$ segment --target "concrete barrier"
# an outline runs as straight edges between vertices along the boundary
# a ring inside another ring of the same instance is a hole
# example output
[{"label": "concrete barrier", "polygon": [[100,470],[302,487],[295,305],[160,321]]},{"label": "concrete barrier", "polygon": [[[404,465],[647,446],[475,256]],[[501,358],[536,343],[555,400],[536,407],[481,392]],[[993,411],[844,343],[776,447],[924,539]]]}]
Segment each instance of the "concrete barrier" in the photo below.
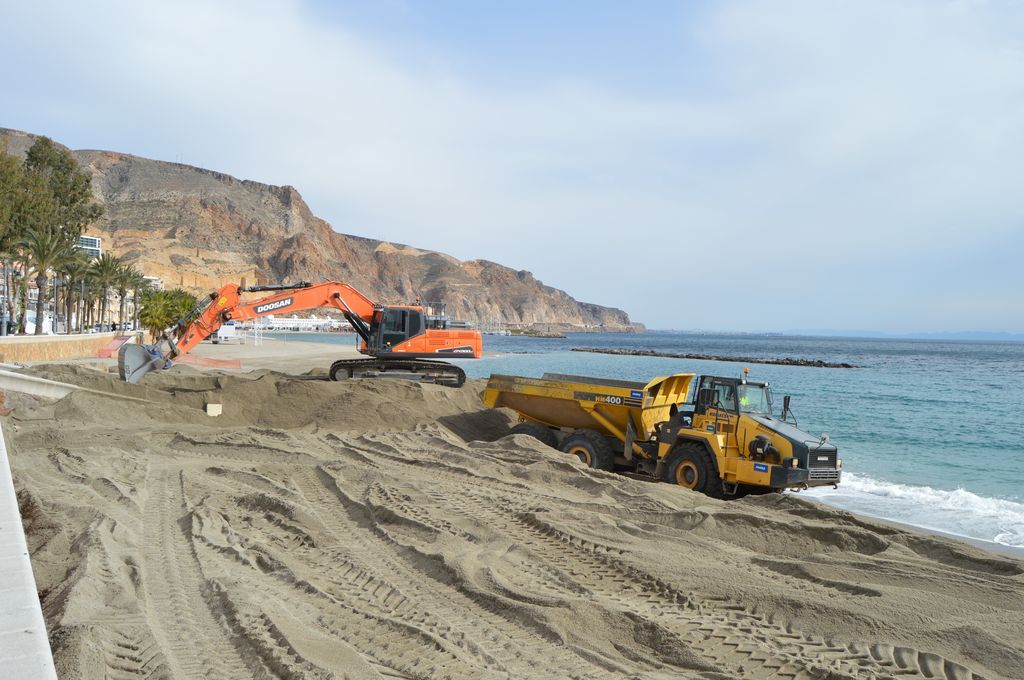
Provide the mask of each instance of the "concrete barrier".
[{"label": "concrete barrier", "polygon": [[57,676],[32,569],[3,434],[0,427],[0,573],[4,574],[0,589],[0,599],[3,603],[0,613],[0,666],[5,677],[33,680],[56,680]]},{"label": "concrete barrier", "polygon": [[39,362],[81,358],[95,358],[99,350],[109,345],[115,337],[124,333],[111,332],[107,333],[39,336],[10,336],[0,337],[0,362]]},{"label": "concrete barrier", "polygon": [[16,371],[0,369],[0,390],[4,391],[19,392],[52,399],[59,399],[76,390],[116,399],[145,403],[157,403],[147,399],[87,388],[72,384],[60,382],[23,374]]}]

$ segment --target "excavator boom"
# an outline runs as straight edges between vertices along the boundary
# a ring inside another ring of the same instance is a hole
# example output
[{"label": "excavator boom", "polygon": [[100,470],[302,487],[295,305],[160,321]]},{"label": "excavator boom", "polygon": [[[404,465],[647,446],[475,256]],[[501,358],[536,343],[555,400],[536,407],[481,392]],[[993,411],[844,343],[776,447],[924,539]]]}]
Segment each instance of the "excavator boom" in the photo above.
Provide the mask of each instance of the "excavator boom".
[{"label": "excavator boom", "polygon": [[[243,321],[270,315],[327,307],[339,310],[361,338],[359,351],[372,358],[335,361],[328,374],[332,380],[353,377],[399,377],[461,386],[465,379],[464,372],[456,366],[426,359],[437,357],[479,358],[482,352],[480,332],[466,328],[449,328],[450,321],[424,305],[386,306],[378,305],[349,284],[331,281],[314,284],[306,282],[293,285],[258,286],[248,288],[234,284],[225,285],[173,326],[162,333],[154,345],[124,345],[119,352],[119,373],[126,382],[136,383],[146,374],[158,368],[169,368],[175,358],[190,351],[229,321]],[[268,296],[243,302],[242,295],[251,292],[271,292]]]}]

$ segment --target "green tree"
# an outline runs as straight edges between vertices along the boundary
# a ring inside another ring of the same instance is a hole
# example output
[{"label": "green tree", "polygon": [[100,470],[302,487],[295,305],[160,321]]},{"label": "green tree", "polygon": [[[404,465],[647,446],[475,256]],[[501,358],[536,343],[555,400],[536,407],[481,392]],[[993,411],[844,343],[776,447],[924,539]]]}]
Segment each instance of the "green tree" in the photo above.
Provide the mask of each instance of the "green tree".
[{"label": "green tree", "polygon": [[15,238],[12,238],[15,231],[13,222],[17,204],[17,196],[22,185],[23,177],[23,168],[20,160],[6,152],[6,144],[0,140],[0,250],[6,250]]},{"label": "green tree", "polygon": [[[37,290],[35,335],[41,335],[43,331],[44,310],[47,299],[50,271],[60,268],[74,255],[77,238],[73,241],[68,233],[54,228],[41,228],[28,231],[18,244],[21,250],[26,276],[30,271],[34,271]],[[53,322],[53,330],[56,331],[56,309],[54,309]]]},{"label": "green tree", "polygon": [[46,184],[54,202],[53,226],[77,240],[87,225],[93,222],[103,214],[102,206],[94,202],[91,184],[91,173],[81,169],[69,150],[57,145],[47,137],[39,137],[29,149],[24,162],[24,174],[40,177]]},{"label": "green tree", "polygon": [[13,197],[11,222],[12,228],[10,250],[14,261],[20,264],[14,286],[19,306],[18,316],[19,320],[18,333],[24,333],[26,328],[28,300],[28,287],[27,282],[31,272],[30,254],[26,251],[24,241],[28,234],[46,231],[53,222],[56,208],[52,195],[44,179],[37,175],[24,174]]},{"label": "green tree", "polygon": [[179,288],[168,291],[172,301],[172,310],[175,316],[171,323],[175,323],[190,313],[198,304],[197,298],[192,294],[182,289]]},{"label": "green tree", "polygon": [[151,337],[155,338],[175,321],[172,307],[173,301],[166,291],[153,290],[147,292],[142,296],[139,316],[141,324],[150,331]]},{"label": "green tree", "polygon": [[6,152],[6,144],[0,140],[0,267],[3,271],[4,279],[1,284],[6,295],[6,299],[2,301],[8,318],[13,318],[15,310],[13,302],[13,268],[7,266],[15,257],[14,243],[19,235],[15,225],[15,215],[18,208],[23,180],[23,167],[20,160]]},{"label": "green tree", "polygon": [[81,169],[68,150],[43,137],[36,140],[28,151],[23,164],[0,149],[0,252],[4,260],[13,259],[21,264],[20,278],[8,285],[8,304],[13,312],[13,299],[19,299],[21,309],[19,331],[24,333],[29,277],[34,274],[38,292],[36,334],[42,333],[42,310],[46,302],[50,273],[75,245],[84,228],[102,214],[102,207],[93,201],[90,173]]},{"label": "green tree", "polygon": [[4,277],[2,282],[3,290],[6,295],[6,299],[2,301],[6,318],[10,320],[15,318],[15,272],[14,268],[8,265],[15,259],[16,254],[12,244],[0,246],[0,269]]},{"label": "green tree", "polygon": [[154,339],[194,309],[197,304],[196,297],[180,289],[174,289],[166,291],[150,290],[143,294],[141,300],[140,321],[150,332]]}]

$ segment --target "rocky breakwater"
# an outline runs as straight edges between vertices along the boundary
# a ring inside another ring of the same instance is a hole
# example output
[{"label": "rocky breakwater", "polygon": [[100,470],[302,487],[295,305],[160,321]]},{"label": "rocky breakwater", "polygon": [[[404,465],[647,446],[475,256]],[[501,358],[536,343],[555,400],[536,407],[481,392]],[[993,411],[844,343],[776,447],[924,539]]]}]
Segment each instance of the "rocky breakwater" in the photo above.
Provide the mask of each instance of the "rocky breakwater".
[{"label": "rocky breakwater", "polygon": [[816,359],[747,357],[714,355],[695,353],[668,353],[642,349],[620,348],[598,348],[576,347],[572,351],[615,355],[686,359],[761,364],[826,368],[841,368],[846,369],[857,368],[857,366],[847,363],[834,363]]}]

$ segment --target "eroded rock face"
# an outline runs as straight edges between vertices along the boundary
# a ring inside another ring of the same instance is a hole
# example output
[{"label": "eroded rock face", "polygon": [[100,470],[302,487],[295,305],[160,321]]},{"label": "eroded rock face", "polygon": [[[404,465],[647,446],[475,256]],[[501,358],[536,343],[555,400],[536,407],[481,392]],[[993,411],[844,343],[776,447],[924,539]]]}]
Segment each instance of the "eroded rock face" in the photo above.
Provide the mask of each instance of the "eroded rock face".
[{"label": "eroded rock face", "polygon": [[[461,261],[442,253],[335,232],[328,223],[314,215],[296,189],[243,180],[209,170],[106,151],[74,151],[75,158],[92,172],[95,197],[105,205],[105,215],[91,231],[103,238],[103,248],[134,263],[147,274],[159,276],[166,284],[204,294],[229,281],[245,280],[251,284],[333,279],[349,283],[384,303],[410,302],[416,298],[447,303],[450,315],[473,321],[528,325],[547,324],[625,329],[631,324],[625,311],[576,301],[565,292],[542,284],[528,271],[517,271],[486,260]],[[6,140],[10,153],[23,154],[35,138],[25,133],[0,129],[0,140]]]}]

